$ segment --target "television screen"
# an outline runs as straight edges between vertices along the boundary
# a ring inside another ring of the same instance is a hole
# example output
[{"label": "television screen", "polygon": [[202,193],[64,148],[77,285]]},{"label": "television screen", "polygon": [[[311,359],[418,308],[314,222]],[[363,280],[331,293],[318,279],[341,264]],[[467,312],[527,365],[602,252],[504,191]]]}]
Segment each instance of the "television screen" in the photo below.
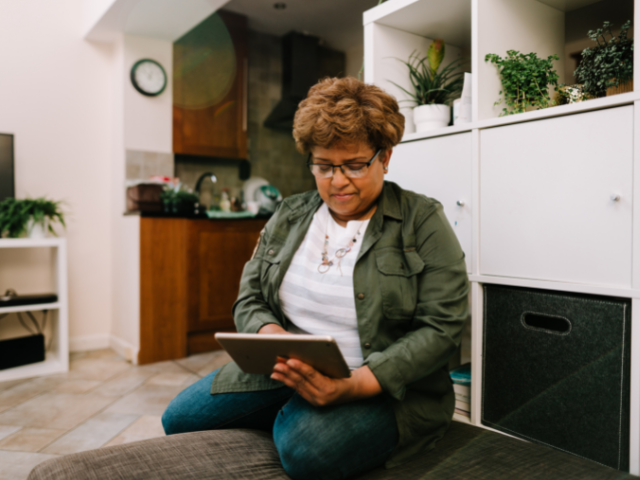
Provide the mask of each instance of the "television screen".
[{"label": "television screen", "polygon": [[0,134],[0,201],[1,201],[8,197],[15,197],[14,174],[14,136],[11,134]]}]

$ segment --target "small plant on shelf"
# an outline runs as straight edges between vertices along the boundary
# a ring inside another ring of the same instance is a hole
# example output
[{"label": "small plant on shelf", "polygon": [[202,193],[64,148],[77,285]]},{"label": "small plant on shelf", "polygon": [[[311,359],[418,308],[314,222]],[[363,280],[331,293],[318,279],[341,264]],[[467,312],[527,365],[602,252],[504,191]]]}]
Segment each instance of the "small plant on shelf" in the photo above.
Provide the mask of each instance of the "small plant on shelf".
[{"label": "small plant on shelf", "polygon": [[553,68],[553,61],[559,59],[558,55],[551,55],[546,59],[538,58],[536,53],[523,54],[514,50],[508,50],[505,59],[496,54],[487,54],[484,60],[495,64],[501,77],[502,89],[499,94],[504,96],[494,104],[499,106],[503,101],[506,106],[502,111],[501,116],[526,112],[528,107],[540,109],[549,107],[555,104],[550,97],[550,86],[557,87],[559,76]]},{"label": "small plant on shelf", "polygon": [[[406,93],[411,98],[407,101],[415,104],[414,113],[414,119],[419,131],[445,126],[449,124],[450,118],[450,104],[461,95],[464,82],[464,72],[460,69],[468,61],[464,59],[457,59],[440,69],[445,53],[445,42],[441,39],[436,39],[430,45],[427,51],[427,55],[423,57],[414,51],[409,57],[408,61],[398,59],[407,66],[409,71],[409,77],[412,87],[411,92],[394,82],[391,82]],[[421,123],[426,124],[425,128],[421,128]]]},{"label": "small plant on shelf", "polygon": [[612,32],[613,23],[605,21],[602,28],[588,31],[588,36],[598,45],[583,50],[580,64],[574,74],[579,82],[584,84],[584,89],[586,93],[596,97],[601,97],[607,95],[607,89],[619,87],[633,80],[633,39],[628,39],[628,31],[631,27],[631,21],[627,21],[622,27],[618,36],[614,36]]},{"label": "small plant on shelf", "polygon": [[[62,226],[66,228],[64,213],[61,208],[62,202],[50,200],[44,197],[33,199],[28,198],[21,200],[13,198],[7,198],[0,202],[0,237],[17,238],[27,235],[44,237],[46,232],[56,235],[55,231],[52,224],[59,222]],[[37,229],[41,229],[39,234],[35,234]]]}]

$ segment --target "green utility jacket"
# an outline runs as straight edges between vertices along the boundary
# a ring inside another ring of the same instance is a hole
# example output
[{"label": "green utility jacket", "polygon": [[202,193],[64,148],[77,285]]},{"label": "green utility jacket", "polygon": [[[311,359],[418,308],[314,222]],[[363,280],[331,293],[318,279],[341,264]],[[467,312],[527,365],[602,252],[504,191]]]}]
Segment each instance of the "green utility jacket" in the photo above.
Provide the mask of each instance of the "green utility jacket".
[{"label": "green utility jacket", "polygon": [[[447,367],[448,361],[459,345],[463,327],[468,317],[468,280],[463,252],[439,202],[400,188],[395,183],[385,182],[378,206],[367,228],[353,273],[353,284],[359,334],[364,361],[376,377],[385,393],[393,397],[400,442],[386,464],[387,468],[402,464],[418,453],[431,449],[447,430],[453,415],[455,398]],[[266,225],[253,258],[245,266],[234,311],[234,319],[239,332],[256,333],[263,325],[273,323],[287,329],[288,321],[281,309],[278,292],[284,276],[322,201],[318,193],[313,191],[287,198]],[[234,362],[222,367],[212,383],[211,394],[279,389],[283,384],[264,375],[244,374]]]}]

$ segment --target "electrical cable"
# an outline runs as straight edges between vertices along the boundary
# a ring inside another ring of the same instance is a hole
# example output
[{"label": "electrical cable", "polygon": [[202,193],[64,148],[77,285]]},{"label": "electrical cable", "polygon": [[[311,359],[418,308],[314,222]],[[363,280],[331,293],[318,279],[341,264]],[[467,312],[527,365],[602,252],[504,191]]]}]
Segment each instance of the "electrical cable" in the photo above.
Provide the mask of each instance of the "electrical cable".
[{"label": "electrical cable", "polygon": [[48,310],[43,310],[43,320],[42,331],[43,333],[46,329],[47,320],[48,314]]},{"label": "electrical cable", "polygon": [[[47,310],[43,310],[43,324],[42,331],[44,336],[45,334],[45,339],[47,338],[46,337],[45,333],[49,311]],[[53,332],[52,330],[50,339],[45,348],[45,352],[50,350],[50,348],[54,340]]]},{"label": "electrical cable", "polygon": [[21,312],[16,312],[19,320],[23,327],[27,330],[33,335],[37,335],[37,332],[33,332],[29,326],[25,323],[22,317]]},{"label": "electrical cable", "polygon": [[35,326],[37,331],[41,334],[43,333],[40,327],[40,326],[31,312],[32,311],[26,311],[27,314],[30,318],[32,322]]}]

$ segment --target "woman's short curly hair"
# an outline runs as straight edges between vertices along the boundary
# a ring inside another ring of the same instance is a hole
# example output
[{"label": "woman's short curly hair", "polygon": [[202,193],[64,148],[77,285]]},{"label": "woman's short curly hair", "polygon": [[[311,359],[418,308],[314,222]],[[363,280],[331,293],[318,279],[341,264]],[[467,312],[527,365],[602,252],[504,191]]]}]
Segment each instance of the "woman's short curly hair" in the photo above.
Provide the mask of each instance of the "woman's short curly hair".
[{"label": "woman's short curly hair", "polygon": [[374,149],[388,150],[399,143],[404,131],[404,116],[400,113],[397,100],[378,87],[360,81],[353,77],[344,78],[325,78],[311,88],[306,99],[301,102],[295,115],[293,133],[297,148],[302,153],[308,153],[316,146],[327,148],[338,145],[364,142]]}]

